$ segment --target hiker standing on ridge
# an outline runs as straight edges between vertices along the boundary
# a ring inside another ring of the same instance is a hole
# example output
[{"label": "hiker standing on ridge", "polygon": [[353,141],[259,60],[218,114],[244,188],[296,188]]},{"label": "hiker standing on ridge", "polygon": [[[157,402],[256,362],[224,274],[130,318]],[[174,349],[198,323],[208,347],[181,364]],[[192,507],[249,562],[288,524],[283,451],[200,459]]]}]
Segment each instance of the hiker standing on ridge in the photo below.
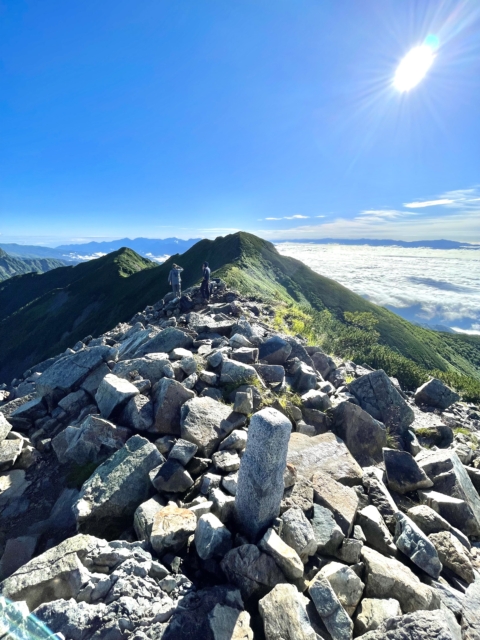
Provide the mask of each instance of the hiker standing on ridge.
[{"label": "hiker standing on ridge", "polygon": [[208,262],[205,261],[202,266],[203,278],[200,289],[201,294],[204,300],[208,302],[210,297],[210,277],[211,271]]},{"label": "hiker standing on ridge", "polygon": [[183,268],[174,263],[168,277],[168,283],[171,284],[173,292],[176,298],[181,296],[181,275],[180,275],[183,270]]}]

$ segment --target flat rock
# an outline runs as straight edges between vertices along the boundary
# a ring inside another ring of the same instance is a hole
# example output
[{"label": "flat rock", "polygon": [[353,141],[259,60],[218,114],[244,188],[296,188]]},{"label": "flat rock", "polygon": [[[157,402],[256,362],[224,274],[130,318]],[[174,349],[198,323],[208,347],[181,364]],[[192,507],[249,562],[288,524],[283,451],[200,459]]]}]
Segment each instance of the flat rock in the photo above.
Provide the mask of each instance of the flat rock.
[{"label": "flat rock", "polygon": [[197,525],[197,519],[194,513],[188,509],[180,508],[172,505],[168,505],[155,514],[150,537],[150,541],[153,548],[160,556],[168,551],[173,552],[177,552],[185,546],[190,535],[194,533]]},{"label": "flat rock", "polygon": [[192,346],[193,340],[190,335],[174,327],[168,327],[163,330],[140,346],[135,353],[135,357],[140,357],[147,354],[158,353],[169,353],[175,349],[180,348],[188,349]]},{"label": "flat rock", "polygon": [[349,536],[352,530],[358,507],[358,496],[353,488],[342,485],[336,481],[328,473],[320,472],[314,475],[312,479],[314,491],[314,502],[331,510],[337,523],[340,527],[345,536]]},{"label": "flat rock", "polygon": [[269,594],[259,601],[259,611],[262,618],[265,636],[266,640],[294,639],[299,640],[316,640],[316,634],[310,623],[306,608],[307,599],[291,584],[279,584],[272,589]]},{"label": "flat rock", "polygon": [[226,576],[228,581],[240,589],[243,599],[248,600],[251,596],[261,597],[267,593],[278,584],[286,582],[285,576],[271,556],[260,551],[256,545],[247,544],[233,549],[226,554],[221,562],[221,566]]},{"label": "flat rock", "polygon": [[197,445],[199,455],[203,457],[211,457],[212,453],[217,449],[221,441],[225,439],[232,431],[245,423],[245,416],[241,414],[232,412],[230,407],[209,397],[190,398],[181,408],[181,438]]},{"label": "flat rock", "polygon": [[351,486],[361,483],[363,473],[361,468],[350,453],[342,440],[333,433],[326,433],[311,437],[294,431],[290,437],[288,449],[287,461],[295,466],[298,474],[310,480],[315,472],[321,471],[326,472],[334,479],[344,484]]}]

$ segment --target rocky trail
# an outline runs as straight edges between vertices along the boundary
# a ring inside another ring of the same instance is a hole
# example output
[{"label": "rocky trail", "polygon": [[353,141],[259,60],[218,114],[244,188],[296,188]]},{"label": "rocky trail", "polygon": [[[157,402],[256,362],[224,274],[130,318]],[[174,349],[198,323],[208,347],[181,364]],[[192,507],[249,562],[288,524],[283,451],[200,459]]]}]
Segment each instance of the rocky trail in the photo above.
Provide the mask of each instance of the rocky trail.
[{"label": "rocky trail", "polygon": [[87,337],[62,354],[38,365],[0,391],[0,637],[123,640],[348,640],[355,636],[369,640],[480,640],[480,410],[433,378],[414,393],[403,392],[397,381],[360,363],[336,360],[300,338],[275,332],[273,305],[242,297],[220,283],[208,306],[203,304],[195,287],[176,300],[171,295],[98,338]]}]

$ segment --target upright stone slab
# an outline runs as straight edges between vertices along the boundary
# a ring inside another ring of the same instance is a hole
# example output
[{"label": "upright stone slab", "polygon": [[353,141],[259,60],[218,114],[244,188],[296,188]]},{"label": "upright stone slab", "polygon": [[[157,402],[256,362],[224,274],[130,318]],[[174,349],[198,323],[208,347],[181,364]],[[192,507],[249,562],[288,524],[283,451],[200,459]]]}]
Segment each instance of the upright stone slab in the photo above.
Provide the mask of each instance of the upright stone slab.
[{"label": "upright stone slab", "polygon": [[274,518],[278,516],[284,489],[283,475],[285,470],[289,438],[291,429],[291,423],[283,414],[272,408],[266,408],[255,414],[252,418],[250,424],[246,449],[240,466],[237,491],[235,500],[236,516],[240,527],[251,539],[256,541],[267,529]]}]

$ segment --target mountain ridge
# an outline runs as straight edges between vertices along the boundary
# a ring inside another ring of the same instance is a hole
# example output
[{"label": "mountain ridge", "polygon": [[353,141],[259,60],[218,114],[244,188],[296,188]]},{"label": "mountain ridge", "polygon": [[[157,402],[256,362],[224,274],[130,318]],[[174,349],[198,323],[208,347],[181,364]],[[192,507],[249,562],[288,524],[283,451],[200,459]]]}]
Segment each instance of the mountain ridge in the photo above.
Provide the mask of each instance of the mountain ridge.
[{"label": "mountain ridge", "polygon": [[66,265],[65,261],[52,258],[19,258],[12,256],[0,247],[0,282],[4,281],[12,277],[33,272],[44,273],[49,271]]}]

